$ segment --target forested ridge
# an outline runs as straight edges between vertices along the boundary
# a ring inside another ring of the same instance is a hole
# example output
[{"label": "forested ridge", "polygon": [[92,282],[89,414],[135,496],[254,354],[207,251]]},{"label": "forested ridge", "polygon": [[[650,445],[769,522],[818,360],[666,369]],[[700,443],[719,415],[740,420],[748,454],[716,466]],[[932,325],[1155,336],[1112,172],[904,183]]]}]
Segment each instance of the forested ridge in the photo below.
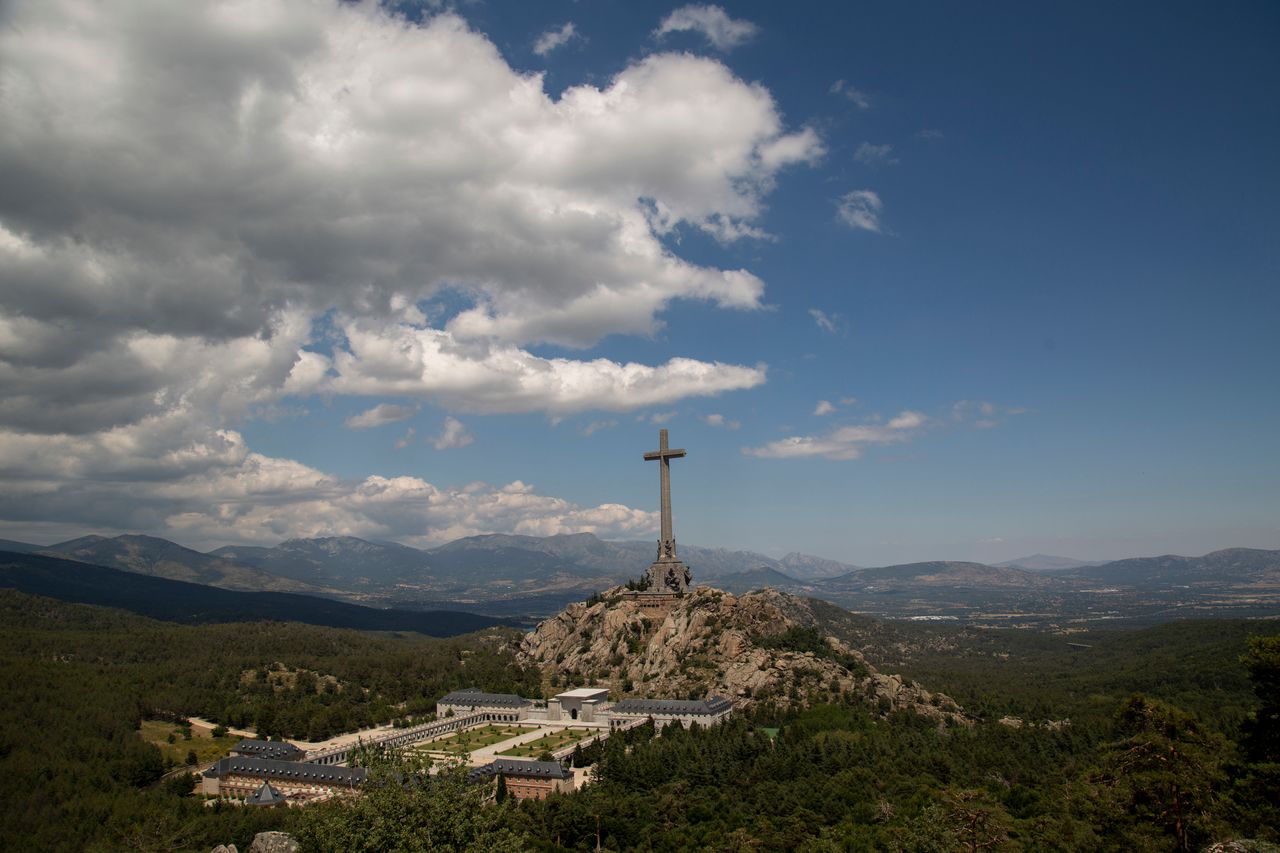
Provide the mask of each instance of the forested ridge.
[{"label": "forested ridge", "polygon": [[[280,818],[247,816],[244,809],[210,810],[191,798],[181,800],[161,790],[138,791],[159,779],[166,769],[159,750],[137,738],[140,720],[198,715],[231,726],[253,726],[263,735],[315,740],[357,728],[433,711],[435,700],[449,690],[478,683],[513,692],[531,692],[538,685],[482,634],[440,640],[413,634],[375,634],[273,621],[184,627],[97,607],[70,604],[0,589],[0,682],[5,685],[0,711],[0,849],[77,850],[91,839],[109,849],[207,849],[226,839],[223,827],[279,822]],[[169,827],[163,838],[150,839],[149,827]],[[133,819],[140,809],[155,811],[147,821]]]},{"label": "forested ridge", "polygon": [[[801,713],[769,708],[716,729],[611,739],[578,759],[598,762],[599,781],[581,792],[537,803],[482,808],[457,784],[385,785],[358,807],[334,804],[284,811],[205,806],[173,784],[155,784],[166,767],[158,750],[137,737],[141,719],[193,713],[227,723],[257,723],[274,734],[304,737],[427,711],[437,697],[458,685],[536,694],[538,682],[482,635],[444,640],[269,623],[190,627],[0,591],[0,672],[7,700],[0,706],[0,849],[208,850],[220,842],[247,846],[256,831],[276,827],[293,832],[314,849],[388,849],[386,834],[373,847],[369,827],[400,826],[404,849],[427,849],[417,816],[450,814],[453,847],[499,843],[511,849],[577,849],[726,850],[1194,850],[1224,837],[1278,841],[1280,786],[1280,639],[1248,639],[1274,632],[1275,623],[1197,622],[1089,638],[1089,649],[1062,651],[1062,637],[978,635],[970,648],[934,641],[914,647],[905,674],[952,695],[972,710],[978,722],[943,727],[907,712],[881,718],[864,707],[822,705]],[[1018,715],[1021,728],[999,719]]]}]

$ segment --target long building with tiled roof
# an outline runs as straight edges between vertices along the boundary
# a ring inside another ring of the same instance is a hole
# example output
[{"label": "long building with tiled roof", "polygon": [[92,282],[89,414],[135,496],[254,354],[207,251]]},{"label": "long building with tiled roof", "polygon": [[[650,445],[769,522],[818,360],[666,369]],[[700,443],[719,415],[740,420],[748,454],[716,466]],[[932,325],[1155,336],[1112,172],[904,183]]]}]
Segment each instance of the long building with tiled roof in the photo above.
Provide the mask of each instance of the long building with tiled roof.
[{"label": "long building with tiled roof", "polygon": [[291,802],[304,802],[352,793],[367,780],[367,771],[362,768],[353,768],[244,756],[230,756],[219,761],[203,773],[202,792],[208,795],[241,800],[251,797],[259,790],[264,782],[269,782]]},{"label": "long building with tiled roof", "polygon": [[711,696],[704,699],[694,700],[632,698],[613,704],[608,710],[611,727],[617,728],[637,719],[652,718],[659,727],[676,722],[688,727],[696,721],[700,726],[714,725],[728,718],[732,710],[732,702],[725,697]]},{"label": "long building with tiled roof", "polygon": [[437,716],[441,718],[451,714],[455,715],[477,711],[490,711],[497,713],[496,722],[514,722],[525,718],[529,709],[534,703],[530,700],[514,694],[488,693],[475,687],[449,692],[437,702]]}]

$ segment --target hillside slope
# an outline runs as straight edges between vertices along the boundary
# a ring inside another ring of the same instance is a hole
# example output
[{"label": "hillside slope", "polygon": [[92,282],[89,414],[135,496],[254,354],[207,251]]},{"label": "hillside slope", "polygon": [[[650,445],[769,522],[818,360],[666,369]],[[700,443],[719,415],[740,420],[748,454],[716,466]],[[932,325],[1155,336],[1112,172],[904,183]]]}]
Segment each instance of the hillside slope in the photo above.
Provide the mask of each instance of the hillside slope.
[{"label": "hillside slope", "polygon": [[111,568],[35,554],[0,553],[0,586],[64,601],[118,608],[160,620],[190,624],[268,620],[377,631],[412,631],[432,636],[452,636],[506,623],[491,617],[448,611],[418,612],[376,609],[327,599],[291,593],[234,591],[133,573]]},{"label": "hillside slope", "polygon": [[247,565],[196,551],[158,537],[125,534],[111,538],[99,536],[87,536],[53,545],[35,552],[48,556],[117,569],[137,574],[241,591],[272,591],[314,593],[326,592],[325,587],[271,574]]},{"label": "hillside slope", "polygon": [[562,677],[573,683],[609,685],[616,695],[675,698],[715,694],[727,696],[740,708],[768,702],[803,706],[839,698],[864,702],[879,712],[908,708],[937,719],[964,720],[963,714],[952,700],[895,676],[878,673],[859,652],[819,630],[820,622],[808,600],[769,589],[738,596],[702,586],[663,611],[648,610],[616,588],[597,600],[573,604],[526,635],[519,649],[520,662],[540,668],[552,689]]}]

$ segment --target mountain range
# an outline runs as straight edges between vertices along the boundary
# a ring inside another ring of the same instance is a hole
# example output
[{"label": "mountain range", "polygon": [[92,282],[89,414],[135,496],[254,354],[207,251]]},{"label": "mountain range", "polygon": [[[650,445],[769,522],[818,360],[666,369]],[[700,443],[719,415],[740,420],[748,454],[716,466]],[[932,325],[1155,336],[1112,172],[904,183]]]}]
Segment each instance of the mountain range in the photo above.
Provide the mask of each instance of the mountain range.
[{"label": "mountain range", "polygon": [[452,636],[512,622],[472,613],[445,611],[408,611],[368,607],[322,597],[283,592],[252,592],[236,591],[30,553],[0,552],[0,588],[11,588],[30,595],[38,595],[66,601],[118,608],[160,620],[190,624],[269,620],[378,631],[410,631],[433,636]]},{"label": "mountain range", "polygon": [[[237,590],[290,591],[372,601],[483,600],[560,592],[575,596],[642,575],[654,555],[654,545],[644,542],[608,542],[586,533],[538,537],[497,534],[466,537],[429,550],[350,537],[291,539],[272,547],[227,545],[204,554],[158,537],[127,534],[115,537],[87,536],[45,547],[17,542],[0,543],[0,550],[44,554],[138,573]],[[741,582],[758,577],[760,585],[795,584],[839,575],[855,570],[854,566],[801,554],[790,554],[779,560],[754,552],[681,546],[681,556],[696,567],[701,581],[713,582],[732,577]]]},{"label": "mountain range", "polygon": [[1101,565],[1109,561],[1083,561],[1068,557],[1040,554],[1031,555],[993,564],[999,567],[1006,567],[1019,568],[1031,571],[1053,571]]},{"label": "mountain range", "polygon": [[[347,537],[286,540],[275,547],[229,546],[203,553],[157,537],[128,535],[114,537],[88,536],[46,547],[17,542],[0,542],[0,550],[37,554],[234,591],[296,593],[388,608],[464,610],[538,616],[642,574],[655,555],[651,542],[608,542],[586,533],[538,537],[495,534],[463,538],[429,550]],[[769,587],[827,600],[856,612],[899,618],[986,620],[1002,625],[1050,619],[1094,621],[1135,616],[1194,615],[1223,611],[1236,615],[1262,615],[1280,612],[1280,551],[1234,548],[1195,557],[1170,555],[1119,560],[1097,564],[1040,554],[998,565],[943,560],[867,569],[800,553],[776,559],[755,552],[681,545],[680,555],[693,569],[696,582],[738,593]]]}]

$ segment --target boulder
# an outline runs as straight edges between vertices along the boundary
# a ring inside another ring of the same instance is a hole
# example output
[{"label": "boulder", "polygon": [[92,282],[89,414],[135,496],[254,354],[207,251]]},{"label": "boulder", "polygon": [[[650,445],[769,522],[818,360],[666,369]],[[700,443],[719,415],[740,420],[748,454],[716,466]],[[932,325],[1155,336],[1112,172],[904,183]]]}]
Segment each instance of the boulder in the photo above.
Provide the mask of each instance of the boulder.
[{"label": "boulder", "polygon": [[277,831],[269,831],[256,834],[248,853],[297,853],[300,844],[291,836],[286,833]]}]

